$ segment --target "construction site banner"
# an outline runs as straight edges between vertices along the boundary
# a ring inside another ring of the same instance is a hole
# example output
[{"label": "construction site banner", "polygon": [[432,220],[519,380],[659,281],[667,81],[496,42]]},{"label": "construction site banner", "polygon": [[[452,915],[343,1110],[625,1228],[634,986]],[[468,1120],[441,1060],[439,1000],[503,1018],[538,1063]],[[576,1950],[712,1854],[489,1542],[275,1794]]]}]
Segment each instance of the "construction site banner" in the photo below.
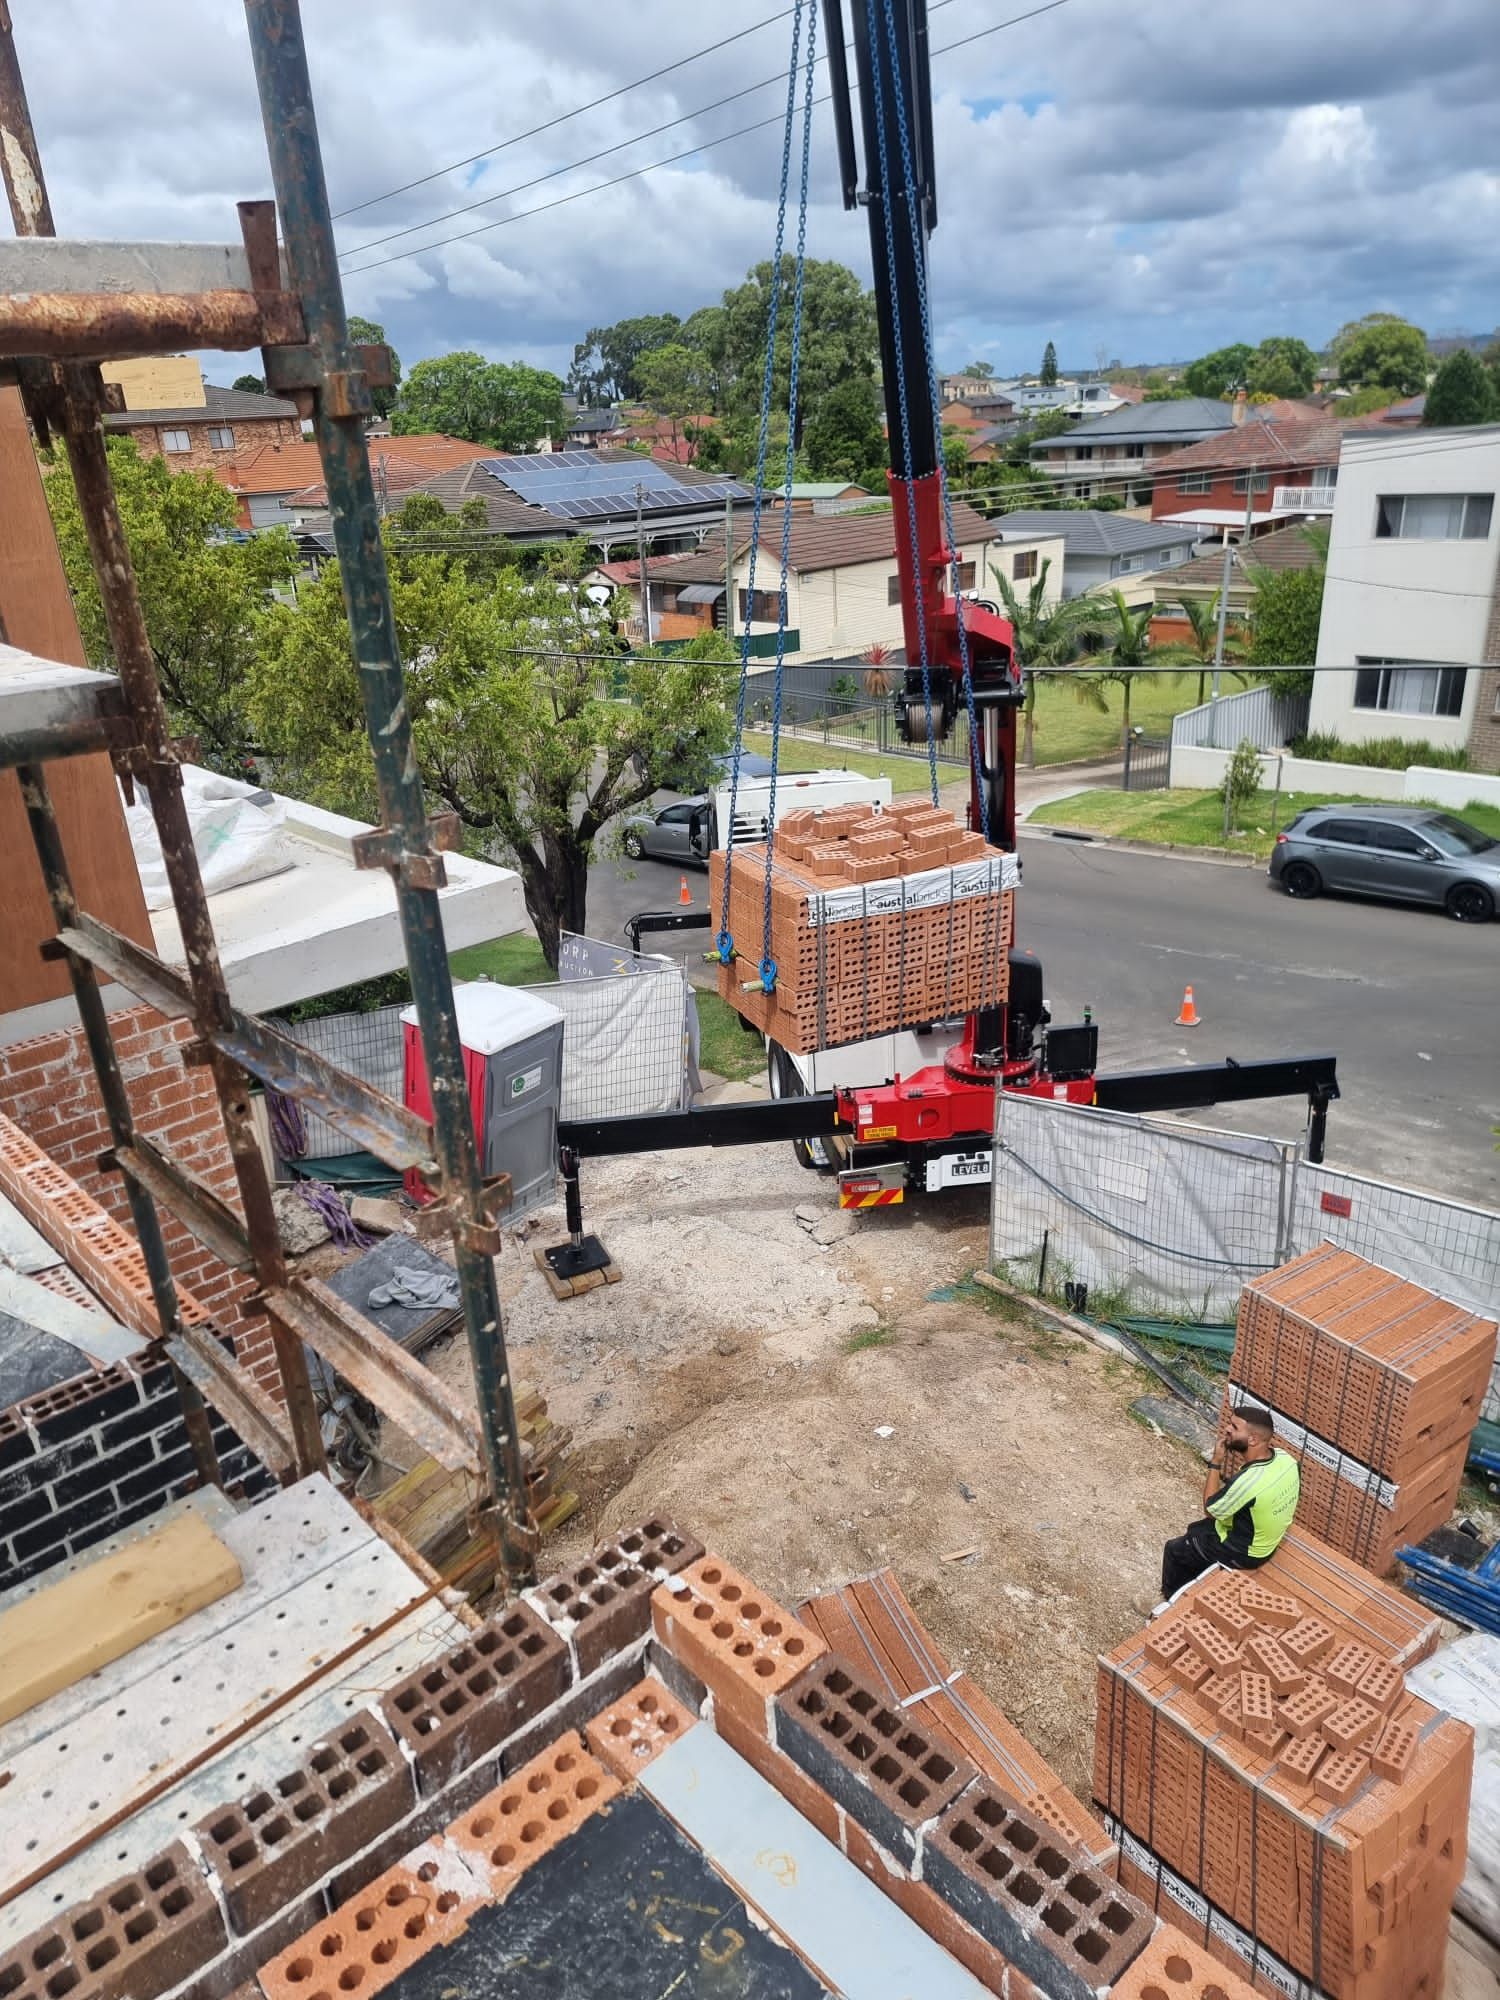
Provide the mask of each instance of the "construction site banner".
[{"label": "construction site banner", "polygon": [[[1491,1314],[1500,1291],[1500,1214],[1305,1160],[1300,1144],[1001,1093],[998,1106],[991,1235],[991,1267],[1025,1290],[1062,1300],[1067,1286],[1085,1286],[1090,1317],[1137,1314],[1200,1320],[1233,1320],[1242,1285],[1326,1240],[1347,1249],[1471,1309]],[[1499,1368],[1483,1413],[1500,1420]]]}]

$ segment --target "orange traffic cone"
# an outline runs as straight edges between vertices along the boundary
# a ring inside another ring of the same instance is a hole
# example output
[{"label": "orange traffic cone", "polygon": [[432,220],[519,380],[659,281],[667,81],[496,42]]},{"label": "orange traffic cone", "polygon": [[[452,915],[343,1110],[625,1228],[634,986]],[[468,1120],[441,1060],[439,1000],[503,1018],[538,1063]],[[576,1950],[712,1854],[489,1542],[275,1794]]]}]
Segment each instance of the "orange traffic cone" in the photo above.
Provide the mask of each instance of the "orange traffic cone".
[{"label": "orange traffic cone", "polygon": [[691,905],[692,899],[685,873],[680,879],[679,904],[685,906]]},{"label": "orange traffic cone", "polygon": [[1175,1025],[1190,1027],[1200,1025],[1200,1017],[1196,1008],[1193,987],[1189,984],[1185,989],[1181,1010],[1175,1021]]}]

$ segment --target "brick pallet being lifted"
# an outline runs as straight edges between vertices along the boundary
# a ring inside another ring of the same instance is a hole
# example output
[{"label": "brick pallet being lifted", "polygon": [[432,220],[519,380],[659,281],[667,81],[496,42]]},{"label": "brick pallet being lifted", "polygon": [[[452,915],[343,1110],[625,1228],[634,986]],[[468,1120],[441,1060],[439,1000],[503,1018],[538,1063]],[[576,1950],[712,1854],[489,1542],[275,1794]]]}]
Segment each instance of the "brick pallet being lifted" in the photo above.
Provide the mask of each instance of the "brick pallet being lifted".
[{"label": "brick pallet being lifted", "polygon": [[1436,1645],[1437,1619],[1294,1527],[1275,1556],[1252,1575],[1216,1569],[1180,1593],[1145,1630],[1100,1661],[1094,1800],[1120,1838],[1122,1882],[1259,1990],[1329,1995],[1329,2000],[1439,2000],[1449,1908],[1464,1871],[1473,1733],[1405,1690],[1404,1671]]},{"label": "brick pallet being lifted", "polygon": [[[882,810],[857,807],[789,814],[778,826],[771,875],[771,950],[777,964],[777,990],[768,996],[753,984],[764,936],[765,847],[736,846],[730,867],[729,925],[740,957],[719,972],[720,997],[786,1048],[803,1053],[1004,1002],[1008,986],[1008,952],[1014,937],[1015,860],[962,829],[953,816],[917,801]],[[710,856],[710,907],[722,908],[725,855]]]},{"label": "brick pallet being lifted", "polygon": [[1301,1460],[1302,1494],[1297,1520],[1319,1537],[1380,1575],[1389,1571],[1397,1548],[1421,1538],[1450,1517],[1456,1499],[1470,1434],[1478,1418],[1495,1357],[1496,1324],[1327,1242],[1243,1289],[1225,1409],[1252,1400],[1273,1409],[1279,1440]]}]

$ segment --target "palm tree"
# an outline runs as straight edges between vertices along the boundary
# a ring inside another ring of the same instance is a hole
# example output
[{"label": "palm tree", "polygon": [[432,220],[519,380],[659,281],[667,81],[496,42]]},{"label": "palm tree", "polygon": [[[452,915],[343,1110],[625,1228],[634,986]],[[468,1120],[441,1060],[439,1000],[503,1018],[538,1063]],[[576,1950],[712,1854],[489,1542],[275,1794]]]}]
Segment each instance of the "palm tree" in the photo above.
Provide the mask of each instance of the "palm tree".
[{"label": "palm tree", "polygon": [[1079,663],[1101,669],[1079,681],[1080,694],[1101,712],[1107,712],[1106,686],[1113,684],[1122,688],[1122,748],[1130,733],[1130,707],[1132,686],[1136,673],[1145,667],[1150,648],[1149,629],[1154,613],[1154,602],[1133,609],[1118,587],[1110,592],[1107,609],[1101,621],[1099,613],[1102,600],[1089,600],[1095,617],[1091,629],[1098,637],[1098,646]]},{"label": "palm tree", "polygon": [[[1154,656],[1159,662],[1169,660],[1199,665],[1197,705],[1203,706],[1207,671],[1216,657],[1218,610],[1221,592],[1217,590],[1209,600],[1185,596],[1181,601],[1182,613],[1190,629],[1191,637],[1157,648]],[[1227,660],[1244,660],[1248,654],[1248,641],[1243,628],[1226,622],[1223,658]],[[1245,676],[1235,676],[1243,682]]]},{"label": "palm tree", "polygon": [[[1023,721],[1022,762],[1028,769],[1035,766],[1035,704],[1039,680],[1051,669],[1062,668],[1075,658],[1090,611],[1084,598],[1047,602],[1047,585],[1051,559],[1044,559],[1023,601],[1017,594],[1011,581],[993,563],[989,567],[1013,631],[1015,654],[1026,675]],[[1081,681],[1075,690],[1086,699]]]}]

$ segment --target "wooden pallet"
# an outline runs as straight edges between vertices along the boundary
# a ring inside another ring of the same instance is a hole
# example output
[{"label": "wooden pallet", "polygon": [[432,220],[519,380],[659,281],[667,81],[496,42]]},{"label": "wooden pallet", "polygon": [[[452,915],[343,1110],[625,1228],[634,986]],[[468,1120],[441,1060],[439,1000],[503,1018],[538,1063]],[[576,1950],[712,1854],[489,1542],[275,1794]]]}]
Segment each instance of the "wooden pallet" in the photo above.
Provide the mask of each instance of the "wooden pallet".
[{"label": "wooden pallet", "polygon": [[535,1262],[548,1284],[555,1298],[560,1300],[582,1294],[607,1284],[615,1284],[621,1281],[623,1274],[613,1260],[601,1269],[585,1273],[574,1279],[559,1278],[547,1261],[545,1250],[539,1247],[533,1253]]}]

